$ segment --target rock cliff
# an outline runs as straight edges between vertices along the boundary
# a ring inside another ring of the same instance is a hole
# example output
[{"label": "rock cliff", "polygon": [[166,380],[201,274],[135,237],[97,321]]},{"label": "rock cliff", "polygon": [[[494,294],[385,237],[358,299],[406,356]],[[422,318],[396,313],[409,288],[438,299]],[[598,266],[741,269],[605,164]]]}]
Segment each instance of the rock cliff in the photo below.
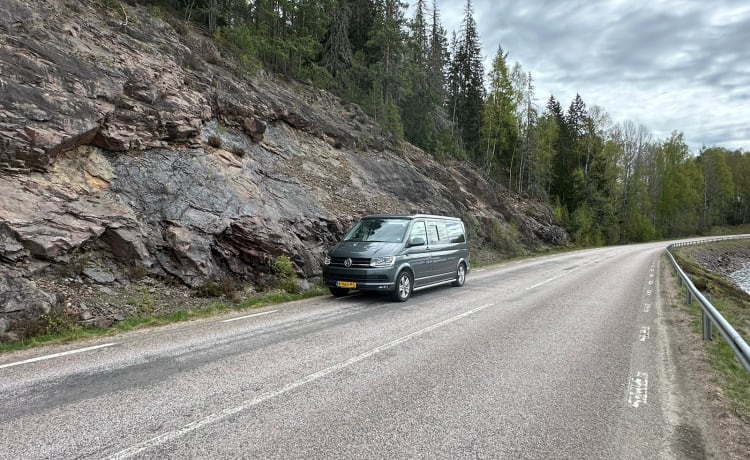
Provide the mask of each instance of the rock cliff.
[{"label": "rock cliff", "polygon": [[[420,212],[463,216],[478,255],[489,249],[531,249],[567,243],[565,231],[554,225],[549,206],[521,198],[487,181],[465,162],[438,160],[384,131],[358,107],[311,86],[258,72],[251,75],[210,39],[175,18],[162,18],[137,3],[84,0],[4,0],[0,5],[0,275],[0,341],[18,337],[13,328],[60,305],[80,310],[82,320],[89,320],[85,292],[109,292],[141,279],[176,281],[181,286],[193,287],[228,278],[251,285],[267,283],[274,259],[285,254],[291,259],[301,281],[315,281],[325,251],[355,218],[363,214]],[[110,308],[93,314],[117,320],[123,315]],[[78,299],[59,284],[77,285]]]}]

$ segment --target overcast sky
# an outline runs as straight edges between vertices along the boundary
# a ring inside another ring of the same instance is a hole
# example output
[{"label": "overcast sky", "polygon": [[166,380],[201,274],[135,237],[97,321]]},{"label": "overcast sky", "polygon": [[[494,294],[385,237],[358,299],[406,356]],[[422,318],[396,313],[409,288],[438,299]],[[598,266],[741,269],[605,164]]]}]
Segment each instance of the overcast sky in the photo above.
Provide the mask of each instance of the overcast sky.
[{"label": "overcast sky", "polygon": [[[471,0],[482,43],[487,72],[500,44],[508,54],[509,67],[518,62],[535,80],[537,104],[543,109],[552,93],[566,110],[578,92],[588,107],[600,105],[617,123],[627,120],[647,126],[656,140],[666,140],[672,131],[682,131],[692,153],[696,153],[703,145],[750,151],[750,0],[744,0]],[[453,30],[459,31],[467,0],[436,0],[449,41]],[[408,16],[414,15],[411,7]]]}]

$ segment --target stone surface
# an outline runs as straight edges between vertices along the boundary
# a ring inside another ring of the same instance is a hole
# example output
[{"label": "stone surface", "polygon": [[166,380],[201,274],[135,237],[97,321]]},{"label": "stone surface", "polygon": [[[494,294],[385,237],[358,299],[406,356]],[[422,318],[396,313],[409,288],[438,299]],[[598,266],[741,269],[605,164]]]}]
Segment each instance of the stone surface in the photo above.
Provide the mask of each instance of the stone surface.
[{"label": "stone surface", "polygon": [[[93,0],[5,0],[0,3],[0,143],[0,294],[3,300],[0,319],[7,330],[24,311],[45,311],[75,295],[96,296],[85,288],[90,283],[111,285],[115,291],[154,277],[192,288],[229,278],[245,284],[267,284],[273,275],[272,262],[281,255],[291,258],[301,287],[320,276],[323,254],[358,216],[371,213],[434,213],[465,217],[474,248],[482,249],[497,224],[517,232],[520,244],[528,248],[567,243],[567,234],[554,224],[549,207],[523,199],[487,181],[465,162],[440,161],[386,133],[355,104],[348,104],[323,91],[263,73],[250,77],[199,31],[177,32],[165,19],[154,17],[139,2],[121,2],[122,8],[108,8]],[[130,314],[127,301],[101,300],[84,321],[106,325]],[[123,9],[129,17],[128,26],[122,23]],[[45,280],[44,287],[37,287],[32,280]]]}]

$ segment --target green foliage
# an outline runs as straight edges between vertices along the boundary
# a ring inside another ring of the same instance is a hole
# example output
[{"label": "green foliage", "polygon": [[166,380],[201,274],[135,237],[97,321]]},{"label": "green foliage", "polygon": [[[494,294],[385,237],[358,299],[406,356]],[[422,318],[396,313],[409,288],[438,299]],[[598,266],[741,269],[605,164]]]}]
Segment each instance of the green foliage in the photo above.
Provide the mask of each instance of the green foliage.
[{"label": "green foliage", "polygon": [[481,130],[482,136],[482,158],[478,161],[483,170],[489,175],[500,179],[512,188],[513,175],[517,168],[518,157],[519,127],[520,123],[516,116],[518,108],[518,98],[510,77],[506,61],[507,55],[500,47],[493,62],[493,66],[489,75],[490,83],[489,93],[484,105]]},{"label": "green foliage", "polygon": [[136,316],[141,317],[151,317],[154,313],[154,308],[155,304],[151,293],[148,288],[144,287],[133,296],[126,302],[134,307]]},{"label": "green foliage", "polygon": [[231,148],[231,153],[240,158],[242,158],[246,155],[246,151],[241,147],[236,145]]},{"label": "green foliage", "polygon": [[489,233],[489,243],[492,248],[504,254],[509,257],[513,257],[523,253],[523,249],[519,243],[520,239],[517,227],[499,221],[496,217],[489,221],[490,226]]},{"label": "green foliage", "polygon": [[[740,251],[746,249],[746,241],[727,241],[679,248],[674,252],[678,263],[686,272],[697,287],[711,294],[711,302],[726,320],[735,327],[740,336],[747,337],[750,333],[750,296],[736,287],[724,277],[705,269],[695,260],[696,252],[704,252],[704,258],[715,250],[720,254],[726,251]],[[711,365],[720,372],[720,383],[734,408],[737,414],[745,414],[745,421],[750,422],[746,414],[750,414],[750,389],[748,373],[740,363],[727,343],[713,326],[713,335],[717,339],[705,343],[711,355]],[[695,317],[696,333],[700,333],[700,319],[701,311],[696,301],[688,308]]]},{"label": "green foliage", "polygon": [[240,286],[235,279],[229,276],[226,276],[217,282],[209,280],[205,282],[196,289],[195,295],[199,297],[212,298],[218,298],[222,297],[229,298],[234,298],[240,288]]},{"label": "green foliage", "polygon": [[[508,53],[499,48],[489,72],[486,88],[480,39],[471,0],[466,0],[461,27],[449,42],[437,8],[424,0],[414,1],[412,18],[405,19],[406,4],[399,0],[328,0],[297,2],[262,0],[241,3],[232,0],[162,1],[149,2],[151,15],[164,18],[178,30],[188,30],[183,24],[194,23],[212,33],[225,49],[221,57],[195,53],[184,64],[198,70],[206,63],[235,62],[237,74],[254,73],[262,67],[334,92],[347,101],[357,104],[387,131],[430,152],[441,161],[450,158],[472,161],[491,177],[515,192],[554,203],[556,218],[580,244],[607,244],[697,234],[715,226],[750,223],[750,153],[716,148],[703,149],[697,157],[690,156],[682,134],[676,132],[664,140],[653,140],[647,130],[628,121],[614,127],[601,107],[587,107],[580,94],[575,96],[566,109],[551,95],[542,114],[536,104],[532,76],[508,61]],[[123,5],[119,0],[99,0],[115,14],[121,14]]]},{"label": "green foliage", "polygon": [[299,288],[296,281],[297,276],[294,265],[289,257],[285,255],[281,255],[274,260],[272,264],[272,270],[276,277],[276,287],[287,293],[294,294],[299,293]]}]

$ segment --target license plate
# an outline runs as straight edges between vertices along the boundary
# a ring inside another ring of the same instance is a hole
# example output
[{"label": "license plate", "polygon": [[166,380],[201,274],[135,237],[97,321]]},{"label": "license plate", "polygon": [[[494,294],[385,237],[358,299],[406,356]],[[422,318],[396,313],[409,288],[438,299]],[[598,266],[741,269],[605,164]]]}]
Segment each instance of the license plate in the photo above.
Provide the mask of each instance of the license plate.
[{"label": "license plate", "polygon": [[339,281],[338,280],[337,285],[339,288],[348,288],[352,289],[356,288],[356,282],[344,281]]}]

